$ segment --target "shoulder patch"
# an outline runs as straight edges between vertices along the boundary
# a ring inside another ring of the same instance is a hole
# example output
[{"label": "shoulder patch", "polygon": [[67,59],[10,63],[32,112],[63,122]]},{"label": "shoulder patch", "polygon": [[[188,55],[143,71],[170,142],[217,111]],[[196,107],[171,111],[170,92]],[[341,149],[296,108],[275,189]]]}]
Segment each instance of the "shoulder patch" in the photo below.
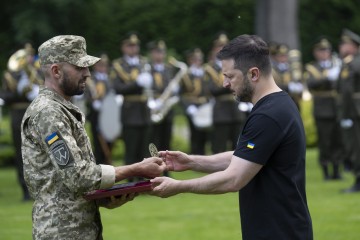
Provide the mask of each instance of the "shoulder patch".
[{"label": "shoulder patch", "polygon": [[58,165],[61,169],[73,166],[74,161],[70,151],[68,147],[59,132],[54,132],[45,138],[45,141],[49,148],[50,153],[55,160]]}]

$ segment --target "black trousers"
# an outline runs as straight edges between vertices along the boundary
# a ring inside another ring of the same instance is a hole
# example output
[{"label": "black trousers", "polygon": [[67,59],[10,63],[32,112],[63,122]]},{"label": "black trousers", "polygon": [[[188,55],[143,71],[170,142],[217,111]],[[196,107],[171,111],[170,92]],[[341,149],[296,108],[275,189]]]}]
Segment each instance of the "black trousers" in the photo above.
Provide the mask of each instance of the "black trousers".
[{"label": "black trousers", "polygon": [[[123,125],[123,130],[122,134],[125,145],[125,164],[127,165],[142,161],[145,157],[149,157],[149,152],[148,148],[149,142],[149,126],[141,126]],[[139,179],[143,176],[138,176],[138,178],[129,178],[128,181],[134,181]]]},{"label": "black trousers", "polygon": [[192,121],[190,117],[187,117],[190,130],[190,154],[200,155],[204,155],[205,153],[205,149],[207,141],[208,143],[209,137],[209,129],[200,129],[196,128]]},{"label": "black trousers", "polygon": [[318,140],[319,156],[319,161],[322,166],[326,166],[330,163],[339,165],[338,164],[342,163],[343,159],[343,148],[342,144],[341,131],[339,123],[336,119],[315,118],[316,125],[317,129]]},{"label": "black trousers", "polygon": [[22,119],[25,113],[26,109],[11,109],[10,111],[12,136],[15,149],[15,166],[17,171],[17,175],[19,183],[22,189],[23,197],[24,200],[30,199],[30,196],[24,178],[23,162],[22,158],[21,143],[22,145],[21,136],[21,125]]},{"label": "black trousers", "polygon": [[235,149],[240,132],[241,128],[241,124],[236,122],[232,122],[234,123],[220,123],[214,124],[211,134],[211,147],[212,153],[219,153]]}]

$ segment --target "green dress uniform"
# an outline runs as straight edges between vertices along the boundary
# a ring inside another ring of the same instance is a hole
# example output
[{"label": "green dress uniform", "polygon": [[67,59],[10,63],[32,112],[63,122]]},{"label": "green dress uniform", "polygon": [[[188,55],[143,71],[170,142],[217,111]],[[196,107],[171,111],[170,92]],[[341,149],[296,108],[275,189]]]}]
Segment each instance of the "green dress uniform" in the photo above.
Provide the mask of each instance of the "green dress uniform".
[{"label": "green dress uniform", "polygon": [[[187,74],[183,78],[181,84],[181,99],[183,106],[185,110],[188,123],[190,130],[190,153],[198,155],[205,155],[205,150],[206,144],[209,139],[209,129],[196,126],[194,122],[194,113],[190,112],[190,108],[196,109],[202,105],[208,103],[210,94],[209,89],[209,81],[205,77],[204,71],[203,67],[190,67]],[[210,118],[213,117],[209,115]]]},{"label": "green dress uniform", "polygon": [[30,103],[36,96],[39,90],[39,86],[43,84],[43,79],[39,72],[37,67],[29,63],[24,66],[20,69],[15,71],[5,71],[3,79],[3,90],[0,97],[4,99],[6,105],[8,105],[10,109],[11,131],[13,139],[13,143],[15,148],[15,165],[17,169],[18,180],[22,188],[23,200],[29,200],[30,196],[24,179],[23,170],[23,164],[21,152],[21,134],[20,125],[25,112]]},{"label": "green dress uniform", "polygon": [[43,87],[38,96],[27,109],[22,122],[22,152],[24,164],[24,175],[31,194],[35,201],[33,205],[32,217],[33,223],[33,239],[102,239],[102,227],[97,203],[93,201],[88,201],[83,198],[84,193],[95,189],[111,187],[115,181],[115,172],[114,167],[107,165],[96,165],[90,142],[84,127],[85,118],[80,109],[53,91]]},{"label": "green dress uniform", "polygon": [[[245,120],[246,116],[245,112],[240,112],[238,105],[239,103],[235,101],[234,97],[230,90],[223,87],[223,79],[224,77],[221,71],[221,65],[216,62],[212,63],[205,64],[205,74],[208,79],[210,91],[212,95],[215,99],[212,116],[213,120],[213,127],[211,131],[211,149],[213,153],[218,153],[226,151],[231,149],[235,149],[238,137],[238,133],[241,127],[241,123]],[[229,147],[228,143],[232,144]]]},{"label": "green dress uniform", "polygon": [[[170,144],[172,136],[172,130],[174,114],[172,109],[164,117],[160,122],[156,123],[153,122],[151,128],[150,141],[154,143],[158,148],[162,150],[166,150],[170,149]],[[151,64],[151,73],[153,77],[153,92],[155,100],[160,97],[160,96],[168,86],[170,82],[174,76],[174,67],[168,64],[164,63],[165,64]]]},{"label": "green dress uniform", "polygon": [[[360,56],[359,52],[360,40],[360,36],[347,29],[344,29],[341,37],[340,54],[348,53],[343,59],[342,69],[341,69],[339,82],[340,100],[340,114],[341,124],[343,131],[343,142],[347,157],[349,156],[355,176],[355,184],[351,187],[343,191],[346,192],[360,192],[360,147],[359,149],[360,141]],[[353,52],[348,52],[350,48]]]},{"label": "green dress uniform", "polygon": [[[342,149],[341,132],[339,121],[337,107],[338,107],[337,98],[338,97],[337,88],[338,74],[340,70],[340,59],[334,58],[325,62],[312,62],[305,65],[304,79],[313,98],[313,114],[315,121],[317,130],[319,154],[319,161],[323,169],[324,177],[326,180],[331,178],[336,179],[340,178],[339,168],[343,155]],[[333,70],[337,71],[337,77],[329,77],[328,73]],[[331,163],[333,170],[333,174],[330,176],[328,168]]]},{"label": "green dress uniform", "polygon": [[150,115],[150,111],[147,105],[148,97],[144,88],[138,84],[136,80],[145,67],[146,62],[144,58],[138,57],[136,62],[130,62],[124,55],[124,57],[114,60],[110,74],[110,78],[116,93],[124,96],[124,99],[121,111],[121,119],[123,128],[122,135],[125,145],[125,162],[127,165],[140,161],[146,157],[149,140]]},{"label": "green dress uniform", "polygon": [[341,108],[340,108],[342,123],[343,123],[347,120],[351,120],[351,124],[349,126],[345,126],[342,124],[344,128],[344,146],[348,154],[352,163],[357,185],[358,183],[360,188],[360,147],[359,149],[360,141],[360,55],[358,54],[354,56],[349,56],[343,60],[343,66],[340,74],[340,78],[339,82],[341,95]]}]

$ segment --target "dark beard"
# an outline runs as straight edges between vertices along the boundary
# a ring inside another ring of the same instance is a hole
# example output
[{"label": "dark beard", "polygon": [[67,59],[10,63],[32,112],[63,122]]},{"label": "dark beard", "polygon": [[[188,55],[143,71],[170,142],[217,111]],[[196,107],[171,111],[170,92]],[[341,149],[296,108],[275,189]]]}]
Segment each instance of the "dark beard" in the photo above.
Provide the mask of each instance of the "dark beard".
[{"label": "dark beard", "polygon": [[62,82],[61,86],[63,89],[65,95],[67,96],[82,95],[84,92],[79,85],[80,84],[79,82],[77,86],[74,86],[71,82],[71,81],[66,73],[64,72],[63,78],[63,82]]},{"label": "dark beard", "polygon": [[249,78],[246,75],[244,78],[244,83],[243,88],[241,94],[236,96],[236,100],[239,102],[251,102],[253,94],[254,89],[253,88],[251,85]]}]

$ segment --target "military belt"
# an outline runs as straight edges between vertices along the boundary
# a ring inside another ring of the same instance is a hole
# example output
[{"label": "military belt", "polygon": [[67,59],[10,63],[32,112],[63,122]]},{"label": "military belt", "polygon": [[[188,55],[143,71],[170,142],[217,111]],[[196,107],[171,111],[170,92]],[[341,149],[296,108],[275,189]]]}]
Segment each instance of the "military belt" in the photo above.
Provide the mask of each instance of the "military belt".
[{"label": "military belt", "polygon": [[124,95],[124,99],[125,101],[140,102],[144,102],[148,100],[147,96],[145,95],[126,95],[125,97]]},{"label": "military belt", "polygon": [[221,95],[216,97],[215,99],[218,101],[234,101],[234,96],[231,94],[227,94],[225,95]]},{"label": "military belt", "polygon": [[187,96],[182,97],[184,98],[184,100],[191,102],[195,104],[203,104],[208,102],[208,99],[205,97],[188,96]]},{"label": "military belt", "polygon": [[16,109],[25,109],[31,104],[27,102],[21,102],[19,103],[15,103],[11,104],[11,108]]},{"label": "military belt", "polygon": [[332,91],[315,91],[310,93],[315,97],[337,97],[338,95],[338,93],[334,90],[330,90]]}]

